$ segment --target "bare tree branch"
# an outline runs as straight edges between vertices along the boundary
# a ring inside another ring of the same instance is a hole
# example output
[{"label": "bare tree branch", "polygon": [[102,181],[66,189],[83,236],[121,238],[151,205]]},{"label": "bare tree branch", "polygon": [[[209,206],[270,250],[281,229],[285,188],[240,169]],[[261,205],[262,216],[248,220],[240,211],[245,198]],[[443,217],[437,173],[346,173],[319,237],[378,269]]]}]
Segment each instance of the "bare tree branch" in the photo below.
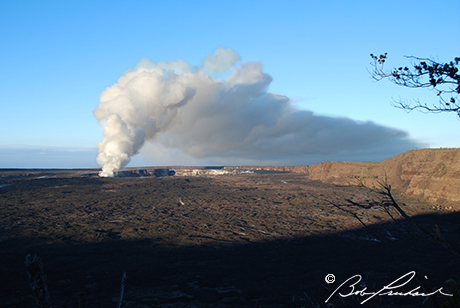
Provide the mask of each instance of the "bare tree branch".
[{"label": "bare tree branch", "polygon": [[403,109],[409,112],[415,109],[431,113],[446,112],[455,112],[460,118],[460,103],[457,96],[460,92],[460,76],[458,66],[460,61],[460,57],[456,57],[453,61],[446,63],[440,63],[432,59],[410,56],[406,56],[410,61],[411,65],[403,67],[394,68],[390,70],[385,70],[384,65],[387,59],[387,53],[379,56],[370,55],[373,60],[372,69],[370,73],[373,80],[378,81],[384,79],[388,79],[394,84],[410,88],[427,88],[435,92],[438,98],[438,102],[430,106],[417,100],[412,104],[402,100],[395,102],[396,107]]},{"label": "bare tree branch", "polygon": [[[393,196],[390,185],[385,181],[382,182],[378,181],[381,188],[371,189],[376,192],[381,196],[381,199],[374,203],[383,208],[395,222],[396,220],[391,214],[389,210],[390,208],[394,208],[401,216],[404,222],[407,222],[411,227],[410,229],[406,228],[405,230],[409,235],[409,239],[415,240],[432,242],[440,244],[452,253],[460,257],[460,249],[454,246],[444,239],[438,226],[436,224],[433,228],[434,232],[430,232],[419,225],[405,212]],[[357,217],[356,213],[351,214],[360,221],[364,226],[365,224],[361,219]],[[346,199],[346,201],[353,205],[358,204]],[[366,226],[367,229],[371,230],[373,229]],[[351,212],[347,208],[346,212]],[[361,205],[359,206],[362,208],[366,208]],[[344,210],[343,207],[340,209]]]}]

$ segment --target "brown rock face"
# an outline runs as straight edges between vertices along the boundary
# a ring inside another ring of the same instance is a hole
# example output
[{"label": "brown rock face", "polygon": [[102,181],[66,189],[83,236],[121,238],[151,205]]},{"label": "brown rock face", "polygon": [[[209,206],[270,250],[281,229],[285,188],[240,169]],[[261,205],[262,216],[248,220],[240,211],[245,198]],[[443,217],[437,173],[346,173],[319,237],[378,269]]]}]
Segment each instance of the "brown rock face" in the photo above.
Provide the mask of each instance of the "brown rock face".
[{"label": "brown rock face", "polygon": [[363,184],[369,187],[378,187],[379,183],[386,181],[392,188],[410,196],[422,198],[432,204],[439,205],[457,205],[460,209],[460,147],[451,149],[427,149],[413,150],[403,153],[380,162],[343,162],[331,161],[313,165],[281,166],[254,166],[220,167],[216,168],[206,167],[168,167],[169,169],[161,169],[150,167],[142,169],[136,168],[130,168],[121,172],[121,176],[147,176],[151,175],[158,176],[199,176],[220,175],[230,173],[235,170],[243,170],[285,172],[308,174],[310,180],[316,180],[326,183],[340,185],[358,185]]},{"label": "brown rock face", "polygon": [[432,204],[447,205],[460,204],[460,148],[452,149],[427,149],[413,150],[403,153],[380,162],[343,162],[331,161],[313,165],[260,167],[238,167],[242,169],[284,171],[309,174],[309,179],[337,185],[356,185],[363,184],[369,187],[378,186],[379,182],[387,181],[393,188],[410,196],[423,198]]},{"label": "brown rock face", "polygon": [[347,185],[357,185],[360,181],[367,186],[375,186],[380,181],[386,180],[392,187],[410,196],[418,197],[422,197],[433,204],[437,204],[456,203],[460,202],[460,149],[424,149],[420,150],[412,150],[380,162],[328,162],[310,166],[309,178],[315,180],[336,184]]}]

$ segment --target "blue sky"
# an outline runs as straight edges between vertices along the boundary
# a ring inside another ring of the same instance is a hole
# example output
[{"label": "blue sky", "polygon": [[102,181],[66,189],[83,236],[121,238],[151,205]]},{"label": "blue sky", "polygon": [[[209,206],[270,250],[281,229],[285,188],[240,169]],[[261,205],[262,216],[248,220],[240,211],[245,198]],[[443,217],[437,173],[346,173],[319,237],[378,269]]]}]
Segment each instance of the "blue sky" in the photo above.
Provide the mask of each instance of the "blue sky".
[{"label": "blue sky", "polygon": [[[440,62],[459,56],[460,44],[458,40],[460,1],[433,1],[275,1],[4,1],[0,2],[0,129],[0,167],[52,167],[65,168],[96,167],[97,146],[103,139],[103,130],[93,114],[103,91],[116,83],[126,70],[133,67],[144,57],[156,62],[182,59],[192,65],[198,65],[219,46],[230,48],[240,56],[242,62],[261,62],[265,73],[273,78],[267,91],[288,97],[299,110],[310,111],[319,116],[348,118],[358,121],[372,121],[379,125],[406,131],[415,145],[433,147],[458,147],[460,122],[453,114],[424,114],[417,112],[407,113],[391,106],[392,98],[416,99],[432,103],[436,98],[432,92],[398,87],[386,81],[373,82],[368,73],[370,54],[389,53],[388,67],[408,64],[403,55],[438,58]],[[128,166],[161,164],[170,161],[149,157],[147,145]],[[176,164],[208,162],[202,159],[186,159],[181,155]],[[361,160],[372,160],[378,156],[352,156]],[[319,154],[313,159],[306,159],[305,163],[323,160]],[[324,158],[341,159],[333,155]]]}]

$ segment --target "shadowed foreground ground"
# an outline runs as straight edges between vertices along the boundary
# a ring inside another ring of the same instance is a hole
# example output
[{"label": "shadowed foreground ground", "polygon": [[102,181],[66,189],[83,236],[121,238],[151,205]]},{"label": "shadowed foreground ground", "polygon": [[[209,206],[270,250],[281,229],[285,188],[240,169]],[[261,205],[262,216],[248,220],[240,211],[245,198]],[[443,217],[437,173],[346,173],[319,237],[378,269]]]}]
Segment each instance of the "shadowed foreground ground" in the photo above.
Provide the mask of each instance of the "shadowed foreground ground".
[{"label": "shadowed foreground ground", "polygon": [[[372,194],[364,188],[334,186],[308,180],[305,175],[285,173],[234,174],[213,177],[121,178],[105,179],[89,176],[84,171],[31,171],[1,172],[0,193],[0,307],[35,307],[23,261],[27,253],[36,253],[42,258],[54,307],[78,307],[78,293],[85,293],[89,307],[117,307],[122,272],[127,272],[123,307],[317,307],[326,307],[325,300],[343,281],[356,274],[361,274],[368,291],[376,291],[414,268],[429,289],[440,288],[451,275],[460,273],[460,259],[437,244],[403,240],[391,240],[363,229],[359,222],[331,204],[345,205],[345,197],[361,202],[372,199]],[[403,199],[407,205],[405,209],[429,230],[436,222],[447,239],[457,246],[460,241],[459,213],[434,212],[428,204]],[[335,294],[328,302],[338,307],[431,307],[431,302],[424,297],[377,297],[364,304],[358,304],[367,297],[353,296],[343,298]],[[380,231],[403,236],[399,224],[391,223],[383,213],[373,210],[362,212],[363,219]],[[337,281],[331,285],[325,282],[326,274],[334,274]],[[406,292],[419,285],[415,280],[404,287]],[[437,296],[441,303],[446,296]],[[344,295],[351,289],[342,289]]]}]

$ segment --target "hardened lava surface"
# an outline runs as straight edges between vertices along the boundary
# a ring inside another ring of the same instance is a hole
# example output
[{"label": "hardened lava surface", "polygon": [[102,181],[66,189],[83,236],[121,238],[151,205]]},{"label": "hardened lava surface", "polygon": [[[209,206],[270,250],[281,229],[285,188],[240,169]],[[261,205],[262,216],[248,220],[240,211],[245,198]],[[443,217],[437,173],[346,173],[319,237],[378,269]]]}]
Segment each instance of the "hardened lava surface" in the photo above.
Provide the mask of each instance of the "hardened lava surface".
[{"label": "hardened lava surface", "polygon": [[[42,259],[53,307],[82,307],[84,297],[87,307],[116,307],[120,294],[122,274],[126,271],[122,307],[318,307],[357,307],[365,297],[357,295],[345,297],[336,294],[325,304],[326,300],[343,281],[357,274],[362,275],[361,288],[368,287],[368,291],[376,291],[411,270],[416,270],[429,289],[442,287],[453,274],[459,274],[460,259],[438,244],[412,240],[405,223],[393,222],[387,213],[376,208],[365,209],[353,206],[347,200],[362,204],[371,204],[377,196],[367,188],[331,185],[309,180],[307,175],[283,172],[234,173],[212,176],[125,177],[99,178],[94,170],[2,170],[0,174],[0,307],[33,307],[34,300],[24,264],[26,254],[36,254]],[[429,205],[417,200],[404,199],[395,192],[405,210],[419,225],[431,230],[437,223],[446,239],[458,244],[460,239],[459,214],[435,211]],[[381,296],[364,303],[368,307],[421,307],[426,297],[400,296]],[[324,282],[327,274],[334,274],[337,282],[330,284]],[[419,286],[415,280],[404,287]],[[437,295],[440,304],[447,296]],[[341,289],[342,294],[350,293],[350,289]],[[364,227],[356,217],[360,218],[369,229]]]}]

